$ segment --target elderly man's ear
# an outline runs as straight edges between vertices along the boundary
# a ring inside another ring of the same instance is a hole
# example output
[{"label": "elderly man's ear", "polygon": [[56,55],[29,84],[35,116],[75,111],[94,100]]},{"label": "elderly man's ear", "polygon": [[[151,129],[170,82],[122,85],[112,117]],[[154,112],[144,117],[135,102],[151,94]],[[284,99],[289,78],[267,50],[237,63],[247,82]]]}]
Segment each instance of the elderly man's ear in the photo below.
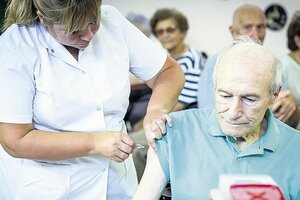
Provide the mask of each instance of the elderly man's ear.
[{"label": "elderly man's ear", "polygon": [[276,100],[280,93],[282,88],[282,86],[281,86],[280,87],[279,86],[277,90],[273,95],[272,97],[273,99],[272,98],[273,102]]},{"label": "elderly man's ear", "polygon": [[237,31],[237,27],[236,29],[232,24],[229,28],[229,30],[231,33],[232,37],[234,37],[240,33]]}]

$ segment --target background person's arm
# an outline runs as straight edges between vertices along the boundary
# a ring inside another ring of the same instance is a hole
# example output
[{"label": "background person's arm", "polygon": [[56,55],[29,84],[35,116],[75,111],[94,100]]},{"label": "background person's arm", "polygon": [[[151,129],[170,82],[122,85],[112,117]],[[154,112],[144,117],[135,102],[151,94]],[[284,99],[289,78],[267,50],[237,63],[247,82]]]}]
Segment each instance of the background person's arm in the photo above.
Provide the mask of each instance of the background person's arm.
[{"label": "background person's arm", "polygon": [[299,112],[296,99],[293,95],[289,90],[284,91],[280,92],[278,98],[272,107],[272,111],[273,111],[275,117],[280,120],[289,125],[295,128],[297,125],[299,121]]},{"label": "background person's arm", "polygon": [[136,200],[141,200],[139,199],[148,200],[152,200],[159,199],[163,190],[167,184],[167,180],[161,167],[159,161],[158,157],[152,148],[149,148],[147,158],[147,162],[145,170],[137,190],[135,194],[133,199]]},{"label": "background person's arm", "polygon": [[147,112],[143,122],[146,137],[150,146],[155,150],[156,148],[155,142],[153,138],[153,132],[156,138],[160,139],[165,132],[166,132],[164,120],[162,120],[162,116],[167,113],[171,112],[178,101],[178,97],[184,85],[185,80],[184,75],[179,65],[175,60],[168,56],[166,61],[164,65],[160,71],[151,79],[146,82],[149,87],[152,88],[152,94],[147,108]]}]

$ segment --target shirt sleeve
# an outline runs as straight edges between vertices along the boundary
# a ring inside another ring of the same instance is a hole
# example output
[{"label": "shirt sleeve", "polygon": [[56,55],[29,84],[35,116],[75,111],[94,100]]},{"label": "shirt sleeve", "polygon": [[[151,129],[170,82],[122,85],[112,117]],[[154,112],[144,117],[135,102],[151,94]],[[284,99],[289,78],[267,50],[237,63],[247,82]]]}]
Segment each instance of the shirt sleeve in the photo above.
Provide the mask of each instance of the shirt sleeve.
[{"label": "shirt sleeve", "polygon": [[33,73],[30,73],[30,65],[23,56],[14,49],[10,49],[6,48],[0,55],[0,61],[1,65],[0,70],[0,92],[1,96],[0,101],[0,122],[9,123],[32,123],[32,108],[34,96],[34,88]]},{"label": "shirt sleeve", "polygon": [[124,27],[126,39],[129,51],[130,65],[130,70],[134,75],[140,79],[145,81],[149,80],[155,76],[161,69],[165,63],[167,58],[167,54],[162,48],[157,45],[152,41],[144,34],[128,21],[125,17],[121,16],[121,22],[123,29]]},{"label": "shirt sleeve", "polygon": [[159,160],[161,166],[166,177],[169,182],[170,178],[170,174],[169,161],[170,160],[169,155],[170,145],[169,147],[170,142],[169,144],[170,137],[169,136],[171,135],[170,131],[171,129],[167,126],[166,125],[167,131],[167,133],[160,139],[156,141],[157,149],[157,153]]}]

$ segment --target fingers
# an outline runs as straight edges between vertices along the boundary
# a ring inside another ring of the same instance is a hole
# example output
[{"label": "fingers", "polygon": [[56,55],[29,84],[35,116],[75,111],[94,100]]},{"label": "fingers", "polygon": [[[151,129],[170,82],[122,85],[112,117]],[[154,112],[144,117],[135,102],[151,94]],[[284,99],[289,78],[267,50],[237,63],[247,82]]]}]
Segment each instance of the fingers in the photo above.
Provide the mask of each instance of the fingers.
[{"label": "fingers", "polygon": [[275,115],[278,111],[279,113],[279,111],[281,107],[281,102],[277,101],[279,102],[274,103],[272,107],[272,111]]},{"label": "fingers", "polygon": [[133,139],[132,140],[131,136],[127,135],[128,134],[121,133],[121,141],[125,144],[129,145],[129,146],[134,148],[135,147],[135,143]]},{"label": "fingers", "polygon": [[156,120],[152,122],[152,124],[151,129],[152,133],[150,133],[152,137],[155,136],[154,138],[159,139],[161,139],[162,135],[165,134],[166,130],[165,129],[165,123],[161,120]]},{"label": "fingers", "polygon": [[110,135],[113,140],[110,140],[111,144],[106,147],[108,148],[107,151],[108,151],[107,156],[108,158],[117,162],[122,162],[129,157],[130,154],[132,154],[135,148],[135,143],[133,139],[128,135],[120,132],[112,132]]},{"label": "fingers", "polygon": [[291,94],[289,90],[284,90],[286,91],[281,91],[279,94],[280,99],[281,98],[284,98],[290,95]]},{"label": "fingers", "polygon": [[290,118],[296,110],[297,108],[293,103],[293,102],[286,99],[281,99],[273,105],[272,110],[274,112],[274,116],[281,121],[282,121],[286,123]]},{"label": "fingers", "polygon": [[156,149],[155,138],[155,134],[152,132],[151,125],[149,124],[144,127],[145,135],[145,136],[150,147],[155,151]]},{"label": "fingers", "polygon": [[121,151],[119,156],[121,157],[119,158],[123,158],[124,157],[123,153],[128,154],[128,155],[125,159],[129,156],[129,154],[133,153],[133,152],[135,148],[135,143],[133,139],[128,135],[121,133],[121,140],[118,146],[118,149]]},{"label": "fingers", "polygon": [[167,121],[168,126],[171,127],[172,127],[172,120],[169,114],[164,114],[162,117],[162,118],[166,123]]},{"label": "fingers", "polygon": [[158,117],[155,117],[148,121],[148,123],[144,124],[145,135],[149,145],[156,153],[156,148],[155,139],[161,139],[164,134],[166,134],[166,122],[169,127],[172,127],[172,121],[171,117],[167,114],[161,114],[163,115],[158,115]]},{"label": "fingers", "polygon": [[152,123],[151,131],[154,133],[156,139],[160,139],[162,136],[162,135],[166,134],[166,128],[165,124],[167,123],[169,127],[172,127],[172,120],[170,116],[167,114],[162,115],[160,118],[154,120]]}]

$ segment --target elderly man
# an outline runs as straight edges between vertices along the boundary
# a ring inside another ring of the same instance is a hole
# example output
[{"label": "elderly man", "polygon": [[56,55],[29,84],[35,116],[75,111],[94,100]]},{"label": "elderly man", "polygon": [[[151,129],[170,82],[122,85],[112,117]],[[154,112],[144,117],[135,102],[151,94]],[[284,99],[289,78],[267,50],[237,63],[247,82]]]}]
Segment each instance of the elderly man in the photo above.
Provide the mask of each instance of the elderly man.
[{"label": "elderly man", "polygon": [[215,108],[187,110],[171,114],[172,122],[172,127],[166,127],[167,133],[163,138],[157,141],[157,154],[150,148],[148,154],[147,166],[139,187],[134,199],[157,199],[166,182],[170,180],[172,188],[172,199],[209,199],[209,190],[218,187],[218,179],[220,174],[266,174],[271,176],[279,186],[286,199],[300,199],[300,159],[299,154],[300,132],[291,128],[274,117],[269,107],[274,103],[281,89],[281,68],[278,61],[269,50],[252,41],[246,40],[238,43],[225,51],[220,57],[217,63],[214,75],[215,89]]},{"label": "elderly man", "polygon": [[[263,42],[265,38],[266,34],[266,21],[264,13],[260,8],[254,5],[246,4],[239,7],[234,13],[232,21],[232,24],[229,28],[232,36],[239,35],[246,35],[256,40]],[[205,66],[202,74],[199,80],[198,94],[197,99],[198,104],[198,108],[203,108],[210,107],[214,105],[214,98],[213,96],[214,92],[212,76],[215,66],[219,54],[215,54],[208,59]],[[274,113],[275,117],[291,126],[296,127],[298,122],[299,118],[297,114],[297,105],[294,96],[288,91],[282,91],[272,109]]]}]

